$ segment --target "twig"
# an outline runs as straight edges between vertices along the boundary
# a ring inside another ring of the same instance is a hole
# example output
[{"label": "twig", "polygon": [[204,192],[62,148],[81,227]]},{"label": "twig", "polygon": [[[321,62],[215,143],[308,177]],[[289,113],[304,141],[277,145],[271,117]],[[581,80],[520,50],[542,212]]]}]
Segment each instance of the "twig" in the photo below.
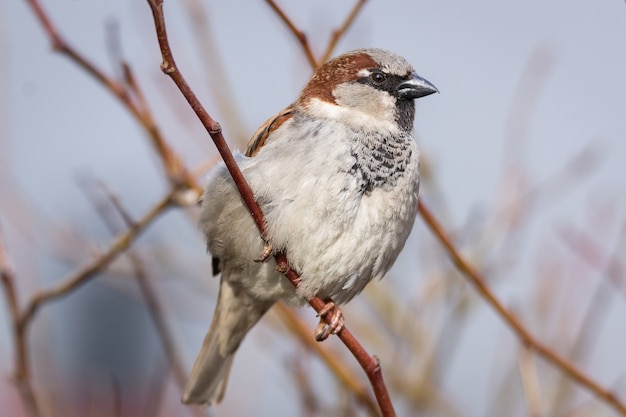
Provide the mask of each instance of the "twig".
[{"label": "twig", "polygon": [[[581,259],[600,273],[600,280],[597,284],[595,289],[589,298],[589,303],[579,324],[577,333],[574,337],[568,356],[574,359],[580,359],[590,352],[593,342],[597,342],[603,319],[611,309],[615,293],[610,290],[611,285],[616,289],[619,295],[625,297],[623,282],[624,274],[621,259],[626,241],[626,223],[622,223],[619,235],[610,252],[605,253],[587,232],[577,229],[572,225],[564,226],[558,231],[559,236],[578,259]],[[571,392],[569,380],[565,380],[556,387],[552,396],[552,409],[548,410],[548,415],[558,415],[562,413],[558,407],[562,407],[563,401]]]},{"label": "twig", "polygon": [[176,192],[175,189],[148,211],[145,215],[126,231],[117,236],[107,250],[101,253],[69,276],[61,280],[61,282],[52,288],[44,290],[33,296],[25,309],[20,316],[18,322],[20,327],[27,327],[40,307],[46,303],[67,295],[73,290],[86,283],[104,269],[131,245],[139,235],[150,224],[161,214],[168,208],[172,206]]},{"label": "twig", "polygon": [[268,4],[280,18],[287,26],[290,31],[296,38],[298,40],[307,59],[312,68],[317,68],[319,64],[318,63],[311,49],[306,35],[303,31],[299,30],[291,20],[284,12],[275,2],[274,0],[266,0]]},{"label": "twig", "polygon": [[15,362],[14,379],[27,410],[32,417],[38,417],[42,415],[40,409],[31,381],[30,364],[24,326],[19,326],[19,310],[17,292],[15,286],[15,279],[13,270],[5,245],[3,237],[0,229],[0,276],[4,288],[4,292],[6,297],[13,330],[13,337],[15,345]]},{"label": "twig", "polygon": [[520,353],[519,351],[518,367],[527,406],[527,415],[530,417],[539,417],[543,415],[542,408],[541,385],[536,371],[533,354],[526,346],[522,346]]},{"label": "twig", "polygon": [[[174,342],[174,338],[168,326],[156,293],[150,282],[145,266],[141,258],[129,248],[127,256],[131,263],[138,286],[163,347],[167,362],[177,384],[182,389],[186,380],[186,373]],[[96,182],[106,196],[110,204],[120,216],[124,225],[117,224],[112,217],[110,210],[99,203],[89,187],[85,189],[90,199],[112,233],[119,234],[121,228],[133,229],[138,224],[124,207],[118,196],[101,181]],[[199,408],[192,408],[188,410],[194,415],[198,417],[204,416],[203,410]],[[156,414],[156,408],[154,413],[148,415]]]},{"label": "twig", "polygon": [[588,234],[581,230],[575,230],[573,226],[569,227],[564,227],[560,230],[559,234],[567,247],[586,263],[600,271],[608,279],[623,298],[626,298],[626,289],[625,274],[626,270],[622,261],[624,257],[621,257],[626,239],[626,223],[624,223],[620,229],[620,235],[613,251],[607,256]]},{"label": "twig", "polygon": [[199,101],[176,66],[168,41],[163,13],[162,9],[163,5],[163,0],[148,0],[153,16],[155,24],[157,38],[162,55],[162,60],[161,69],[166,75],[170,76],[181,92],[213,140],[226,166],[233,177],[235,184],[240,191],[247,207],[250,209],[252,216],[260,230],[264,230],[264,225],[263,216],[259,207],[256,203],[252,192],[239,169],[235,160],[227,145],[222,133],[221,126],[208,114]]},{"label": "twig", "polygon": [[54,287],[40,292],[31,297],[26,307],[20,312],[17,303],[17,299],[12,272],[8,265],[8,259],[0,238],[0,270],[10,310],[13,326],[16,349],[15,368],[15,378],[23,400],[33,417],[42,416],[31,382],[27,334],[30,325],[40,307],[49,302],[61,297],[69,295],[73,290],[86,283],[104,269],[133,243],[140,233],[168,208],[173,205],[178,191],[174,188],[169,194],[152,208],[138,221],[126,231],[117,236],[108,249],[67,277]]},{"label": "twig", "polygon": [[306,324],[283,303],[280,302],[274,307],[277,311],[279,316],[292,334],[296,335],[302,344],[307,348],[315,352],[326,364],[343,385],[353,393],[356,397],[368,410],[371,415],[378,416],[379,414],[377,405],[365,386],[361,384],[344,363],[326,349],[324,348],[323,344],[316,342],[311,338],[310,329]]},{"label": "twig", "polygon": [[[187,372],[185,371],[172,334],[168,326],[162,309],[155,291],[151,284],[142,261],[135,254],[129,254],[136,275],[136,279],[149,312],[162,344],[167,359],[177,385],[182,389],[185,384],[187,376]],[[194,409],[194,414],[203,415],[200,409]]]},{"label": "twig", "polygon": [[487,286],[484,280],[480,275],[460,254],[441,226],[421,200],[418,204],[418,210],[423,220],[445,249],[458,270],[463,273],[474,286],[478,292],[506,323],[518,337],[523,345],[534,351],[563,372],[576,382],[592,392],[621,414],[626,416],[626,405],[611,391],[601,386],[574,365],[551,349],[533,337],[523,325],[496,297]]},{"label": "twig", "polygon": [[[174,342],[174,338],[169,329],[162,308],[155,291],[151,284],[146,271],[145,265],[139,256],[130,249],[127,253],[127,255],[132,264],[137,282],[151,318],[154,324],[162,344],[172,372],[176,381],[180,388],[184,387],[186,379],[186,372],[185,372]],[[123,206],[117,195],[116,195],[102,184],[102,187],[111,204],[119,214],[125,223],[125,227],[132,229],[136,223],[131,216]],[[100,213],[108,226],[113,233],[119,233],[119,228],[105,212]]]},{"label": "twig", "polygon": [[338,29],[334,30],[332,34],[328,45],[325,52],[319,62],[322,63],[326,62],[332,54],[338,42],[341,38],[352,25],[355,19],[361,11],[367,0],[357,0],[357,2],[351,11],[346,18],[344,22]]},{"label": "twig", "polygon": [[[212,4],[204,0],[187,0],[181,3],[187,13],[190,26],[200,62],[201,68],[210,68],[210,71],[203,71],[214,102],[218,105],[222,120],[222,124],[228,126],[230,132],[230,138],[245,146],[249,138],[249,132],[241,113],[233,89],[233,84],[230,71],[226,68],[226,64],[221,49],[218,45],[219,39],[215,35],[215,27],[209,18]],[[193,135],[199,140],[205,141],[207,139],[201,135]]]},{"label": "twig", "polygon": [[[189,188],[198,188],[193,178],[188,172],[181,160],[162,135],[142,97],[138,95],[140,102],[139,106],[133,99],[132,92],[139,93],[137,84],[130,84],[131,91],[123,84],[108,76],[64,40],[44,10],[38,0],[26,0],[35,14],[51,42],[54,50],[67,57],[87,73],[93,77],[118,99],[141,125],[148,134],[154,147],[159,155],[168,178],[172,184]],[[128,65],[123,63],[123,69],[127,78],[130,73]]]},{"label": "twig", "polygon": [[[218,150],[258,228],[262,237],[265,237],[265,224],[262,212],[226,143],[219,124],[210,117],[197,98],[177,67],[168,41],[163,12],[163,0],[148,0],[154,19],[156,33],[163,60],[161,68],[165,74],[170,76],[200,120],[213,140]],[[366,373],[374,390],[381,411],[384,416],[395,416],[395,412],[384,383],[378,360],[369,355],[345,326],[337,335],[353,354]],[[296,288],[299,284],[300,278],[296,272],[291,269],[285,255],[280,253],[275,255],[277,268],[290,280]],[[326,304],[320,297],[315,297],[308,302],[318,314]],[[323,318],[328,322],[331,314],[325,314]]]}]

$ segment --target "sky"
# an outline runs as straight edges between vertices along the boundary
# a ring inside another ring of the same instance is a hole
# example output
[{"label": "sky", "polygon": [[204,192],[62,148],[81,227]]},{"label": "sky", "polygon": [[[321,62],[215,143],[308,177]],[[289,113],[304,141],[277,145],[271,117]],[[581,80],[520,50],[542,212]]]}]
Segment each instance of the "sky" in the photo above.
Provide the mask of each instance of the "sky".
[{"label": "sky", "polygon": [[[425,202],[434,206],[449,230],[467,232],[468,249],[474,236],[485,251],[479,230],[495,227],[487,218],[514,198],[551,183],[568,166],[573,174],[536,200],[521,202],[540,205],[524,229],[525,237],[513,262],[518,266],[494,284],[505,301],[521,308],[535,296],[539,262],[546,252],[565,253],[558,231],[574,225],[590,232],[606,253],[612,250],[623,233],[626,206],[626,3],[617,0],[504,2],[493,0],[432,2],[370,1],[337,47],[336,53],[362,47],[380,47],[400,53],[441,92],[417,103],[416,136],[430,175],[421,191]],[[21,296],[72,271],[72,262],[51,262],[48,247],[59,243],[49,229],[69,226],[105,243],[106,232],[80,184],[103,178],[136,216],[143,212],[167,190],[155,156],[139,127],[111,96],[72,63],[54,52],[25,1],[0,0],[0,159],[0,224],[20,275]],[[241,147],[260,123],[294,100],[311,73],[300,47],[264,2],[201,2],[209,17],[200,31],[194,33],[199,13],[191,17],[188,10],[198,7],[199,0],[165,1],[172,46],[181,69],[211,114],[221,123],[233,147]],[[143,0],[112,0],[105,2],[67,0],[43,2],[64,37],[110,75],[119,71],[115,58],[121,54],[135,71],[165,133],[189,165],[194,166],[216,153],[211,143],[168,79],[159,72],[159,56],[148,7]],[[307,34],[315,54],[322,54],[330,32],[340,24],[353,3],[326,0],[313,2],[281,1],[286,12]],[[491,351],[469,341],[453,365],[456,375],[445,389],[472,415],[483,415],[484,407],[471,399],[491,382],[481,373],[481,361],[470,360]],[[615,335],[625,311],[623,300],[608,315],[595,358],[588,366],[608,386],[624,374],[624,367],[614,367],[626,342]],[[193,252],[180,275],[200,275],[205,264],[202,243],[193,228],[170,215],[164,227],[147,233],[146,244],[169,239],[180,252]],[[508,333],[485,306],[465,334],[500,335]],[[11,351],[6,309],[0,308],[0,357]],[[181,324],[187,338],[200,339],[206,322]],[[417,261],[409,254],[401,257],[391,275],[401,275]],[[407,248],[423,245],[419,233],[427,233],[419,221]],[[525,317],[540,332],[541,318]],[[587,287],[588,283],[566,282],[561,285]],[[263,404],[269,415],[279,405]],[[189,345],[186,360],[191,361],[195,348]]]}]

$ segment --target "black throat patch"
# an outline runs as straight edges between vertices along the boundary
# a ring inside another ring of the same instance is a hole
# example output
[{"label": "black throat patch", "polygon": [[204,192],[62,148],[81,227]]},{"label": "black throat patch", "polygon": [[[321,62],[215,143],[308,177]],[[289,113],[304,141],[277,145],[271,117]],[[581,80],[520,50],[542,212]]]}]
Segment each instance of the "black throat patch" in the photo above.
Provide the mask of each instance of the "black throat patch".
[{"label": "black throat patch", "polygon": [[404,133],[397,137],[361,132],[358,140],[354,145],[351,151],[355,161],[349,172],[359,179],[361,193],[368,193],[379,187],[385,189],[393,187],[399,178],[403,175],[412,156],[412,150],[409,143],[414,139],[409,133]]}]

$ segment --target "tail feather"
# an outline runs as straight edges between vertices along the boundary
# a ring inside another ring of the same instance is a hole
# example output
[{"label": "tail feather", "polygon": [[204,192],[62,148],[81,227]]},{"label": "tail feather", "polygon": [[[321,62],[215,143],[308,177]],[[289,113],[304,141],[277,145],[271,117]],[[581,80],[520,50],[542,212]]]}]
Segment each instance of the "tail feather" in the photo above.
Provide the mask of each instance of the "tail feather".
[{"label": "tail feather", "polygon": [[240,287],[222,278],[218,300],[213,320],[183,391],[182,402],[188,404],[202,404],[213,405],[219,403],[223,398],[234,355],[241,342],[247,333],[274,303],[253,298]]}]

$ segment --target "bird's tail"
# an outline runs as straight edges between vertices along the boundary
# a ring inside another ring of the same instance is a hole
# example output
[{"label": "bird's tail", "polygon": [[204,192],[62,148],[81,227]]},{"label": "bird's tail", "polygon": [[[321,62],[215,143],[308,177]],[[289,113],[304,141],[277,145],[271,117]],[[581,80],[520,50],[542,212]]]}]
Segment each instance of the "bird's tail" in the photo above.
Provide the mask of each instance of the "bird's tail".
[{"label": "bird's tail", "polygon": [[182,402],[188,404],[200,404],[213,405],[221,402],[224,394],[229,373],[236,350],[247,333],[258,321],[273,303],[252,298],[246,291],[222,278],[220,286],[218,301],[211,326],[206,336],[183,392]]}]

